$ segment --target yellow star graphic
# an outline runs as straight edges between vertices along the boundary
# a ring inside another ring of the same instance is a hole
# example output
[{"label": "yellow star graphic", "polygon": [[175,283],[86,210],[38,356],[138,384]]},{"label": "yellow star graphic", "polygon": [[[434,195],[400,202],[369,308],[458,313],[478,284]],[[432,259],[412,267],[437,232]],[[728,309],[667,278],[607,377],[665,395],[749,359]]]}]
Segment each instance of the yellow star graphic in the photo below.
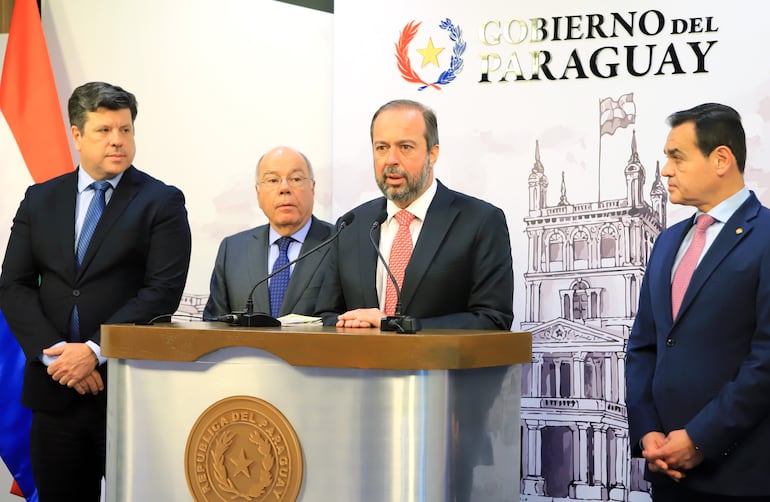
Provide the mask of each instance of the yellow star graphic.
[{"label": "yellow star graphic", "polygon": [[243,474],[250,478],[250,474],[249,467],[255,461],[252,459],[248,459],[245,451],[241,448],[240,454],[240,458],[236,457],[231,457],[230,462],[234,465],[236,470],[232,477],[234,477],[240,474]]},{"label": "yellow star graphic", "polygon": [[433,46],[432,38],[429,38],[428,44],[425,48],[416,50],[423,56],[422,64],[421,67],[425,67],[427,65],[431,63],[439,67],[438,56],[445,48],[437,48]]}]

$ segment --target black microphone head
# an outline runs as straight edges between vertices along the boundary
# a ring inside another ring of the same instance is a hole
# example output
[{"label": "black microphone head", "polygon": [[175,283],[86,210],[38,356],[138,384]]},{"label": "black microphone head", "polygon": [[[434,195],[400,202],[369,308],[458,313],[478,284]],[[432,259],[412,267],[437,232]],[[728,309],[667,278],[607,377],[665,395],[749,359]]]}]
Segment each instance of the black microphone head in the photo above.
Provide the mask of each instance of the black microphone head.
[{"label": "black microphone head", "polygon": [[378,216],[373,223],[373,227],[379,226],[386,221],[387,217],[387,210],[383,210]]},{"label": "black microphone head", "polygon": [[339,226],[341,227],[350,225],[353,221],[355,218],[355,214],[352,212],[348,212],[341,217]]}]

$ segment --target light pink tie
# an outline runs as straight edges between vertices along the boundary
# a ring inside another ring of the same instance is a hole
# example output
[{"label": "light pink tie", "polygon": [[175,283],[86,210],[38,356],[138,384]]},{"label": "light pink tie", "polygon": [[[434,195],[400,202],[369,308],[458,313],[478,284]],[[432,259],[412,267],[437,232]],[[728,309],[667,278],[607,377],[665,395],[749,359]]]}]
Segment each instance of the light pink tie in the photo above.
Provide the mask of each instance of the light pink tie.
[{"label": "light pink tie", "polygon": [[[400,224],[392,245],[389,257],[388,264],[397,282],[400,289],[402,287],[405,270],[412,254],[412,241],[410,229],[410,223],[416,217],[407,211],[401,210],[393,216]],[[394,315],[398,299],[398,295],[392,281],[387,280],[385,310],[386,315]]]},{"label": "light pink tie", "polygon": [[672,314],[674,319],[676,319],[688,286],[706,242],[706,229],[716,221],[713,217],[704,213],[699,216],[696,222],[695,229],[690,245],[684,255],[675,272],[672,284]]}]

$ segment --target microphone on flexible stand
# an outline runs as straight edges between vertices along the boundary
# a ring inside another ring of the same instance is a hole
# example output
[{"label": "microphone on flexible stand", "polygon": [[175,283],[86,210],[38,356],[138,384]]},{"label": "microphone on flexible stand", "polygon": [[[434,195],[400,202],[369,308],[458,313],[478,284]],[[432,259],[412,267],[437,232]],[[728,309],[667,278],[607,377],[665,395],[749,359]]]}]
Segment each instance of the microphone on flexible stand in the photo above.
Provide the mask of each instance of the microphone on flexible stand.
[{"label": "microphone on flexible stand", "polygon": [[421,329],[419,319],[403,314],[402,313],[401,291],[396,279],[373,237],[374,230],[378,228],[387,218],[387,212],[383,211],[377,219],[372,224],[369,235],[371,242],[377,253],[378,257],[384,266],[385,270],[393,284],[397,295],[397,300],[394,315],[383,317],[380,324],[381,331],[395,331],[399,333],[409,334],[413,334]]},{"label": "microphone on flexible stand", "polygon": [[281,326],[281,322],[277,319],[267,314],[254,311],[253,295],[257,287],[267,281],[275,275],[281,272],[323,247],[328,245],[332,242],[339,236],[340,232],[354,220],[355,214],[348,212],[341,219],[338,227],[334,234],[329,238],[306,252],[300,255],[295,259],[276,269],[256,283],[250,291],[246,304],[245,310],[241,312],[235,312],[216,317],[215,320],[228,323],[235,326],[262,327],[277,327]]},{"label": "microphone on flexible stand", "polygon": [[[232,324],[236,323],[238,319],[238,315],[235,313],[229,313],[231,314],[220,315],[208,320],[219,322],[223,322]],[[204,321],[208,319],[204,319]]]}]

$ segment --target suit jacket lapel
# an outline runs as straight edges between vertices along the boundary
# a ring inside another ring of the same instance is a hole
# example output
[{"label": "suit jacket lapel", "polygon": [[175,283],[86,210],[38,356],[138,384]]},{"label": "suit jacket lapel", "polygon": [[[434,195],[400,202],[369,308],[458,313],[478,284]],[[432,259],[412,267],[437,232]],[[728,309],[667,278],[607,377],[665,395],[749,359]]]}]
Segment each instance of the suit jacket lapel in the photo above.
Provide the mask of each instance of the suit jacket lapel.
[{"label": "suit jacket lapel", "polygon": [[683,221],[668,229],[672,235],[665,241],[660,241],[661,249],[655,251],[661,253],[661,265],[650,268],[651,284],[651,291],[665,292],[665,294],[657,294],[652,296],[651,300],[653,304],[654,311],[659,313],[655,322],[667,330],[673,325],[672,310],[671,282],[674,263],[680,246],[687,233],[694,223],[694,217]]},{"label": "suit jacket lapel", "polygon": [[414,247],[414,251],[405,271],[401,295],[402,310],[408,313],[408,308],[422,279],[433,260],[440,246],[444,241],[458,213],[457,209],[453,207],[454,196],[437,180],[438,185],[436,193],[430,205],[421,229],[419,237]]},{"label": "suit jacket lapel", "polygon": [[136,196],[140,189],[141,182],[135,178],[135,169],[132,165],[124,172],[123,176],[114,191],[96,227],[88,247],[79,271],[78,277],[87,273],[89,265],[109,236],[112,238],[132,238],[129,236],[110,236],[110,231],[117,220],[121,217],[131,200]]},{"label": "suit jacket lapel", "polygon": [[[264,225],[257,230],[254,234],[254,238],[250,243],[248,249],[249,258],[248,261],[249,265],[247,273],[250,285],[249,289],[268,274],[267,267],[269,248],[270,244],[269,239],[269,225]],[[257,287],[253,295],[254,307],[255,311],[270,314],[270,306],[268,281]]]},{"label": "suit jacket lapel", "polygon": [[[356,244],[358,248],[358,253],[344,253],[341,255],[354,257],[358,262],[357,266],[361,278],[363,305],[379,306],[379,300],[377,294],[377,266],[379,258],[370,238],[370,234],[373,222],[386,210],[386,199],[383,197],[370,207],[363,211],[357,216],[358,220],[354,221],[353,225],[360,225],[360,229],[357,234],[359,240]],[[381,231],[375,231],[372,236],[375,245],[379,246]]]},{"label": "suit jacket lapel", "polygon": [[55,238],[52,242],[59,242],[62,246],[60,250],[61,256],[65,257],[64,263],[70,263],[72,268],[72,273],[75,273],[76,266],[75,249],[75,209],[77,194],[77,170],[61,178],[60,182],[60,186],[57,190],[56,199],[56,206],[50,210],[50,220],[52,225],[50,231]]},{"label": "suit jacket lapel", "polygon": [[[281,308],[281,315],[286,315],[294,311],[295,307],[323,259],[328,251],[328,245],[298,262],[291,274],[291,278]],[[311,225],[306,238],[300,250],[300,254],[304,253],[322,243],[329,235],[315,217],[312,217]]]},{"label": "suit jacket lapel", "polygon": [[710,276],[719,265],[729,254],[751,231],[753,227],[752,221],[759,211],[760,204],[756,197],[752,194],[724,225],[716,239],[701,260],[694,272],[686,292],[679,312],[678,319],[682,317]]}]

